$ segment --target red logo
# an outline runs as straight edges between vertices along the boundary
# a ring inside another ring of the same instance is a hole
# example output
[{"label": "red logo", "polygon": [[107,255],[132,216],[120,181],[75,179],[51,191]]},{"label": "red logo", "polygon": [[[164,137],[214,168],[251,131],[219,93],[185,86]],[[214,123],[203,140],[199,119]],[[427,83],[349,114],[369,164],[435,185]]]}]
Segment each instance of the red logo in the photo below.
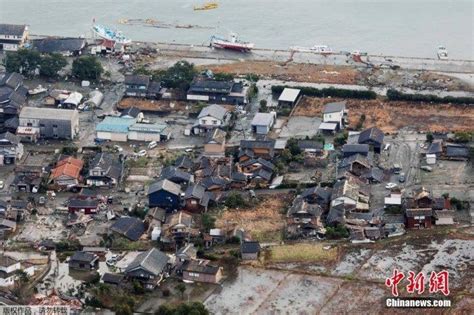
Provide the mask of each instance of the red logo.
[{"label": "red logo", "polygon": [[404,277],[405,277],[403,273],[398,271],[398,269],[395,269],[392,276],[393,277],[387,278],[385,282],[386,286],[391,288],[392,294],[394,296],[398,296],[398,285]]},{"label": "red logo", "polygon": [[[429,280],[429,293],[435,293],[440,292],[447,296],[449,295],[449,275],[448,271],[444,270],[437,273],[433,271],[430,275]],[[424,293],[425,289],[425,281],[426,277],[424,273],[420,271],[417,275],[414,271],[409,271],[407,279],[408,283],[406,289],[408,293],[415,293],[420,294]],[[398,269],[394,269],[392,276],[385,279],[385,285],[390,288],[393,296],[398,296],[398,285],[405,277],[404,273],[399,271]]]},{"label": "red logo", "polygon": [[435,293],[439,291],[443,293],[446,296],[448,296],[450,292],[449,287],[449,274],[446,270],[440,271],[442,272],[437,273],[433,271],[430,276],[429,281],[429,292],[431,293]]}]

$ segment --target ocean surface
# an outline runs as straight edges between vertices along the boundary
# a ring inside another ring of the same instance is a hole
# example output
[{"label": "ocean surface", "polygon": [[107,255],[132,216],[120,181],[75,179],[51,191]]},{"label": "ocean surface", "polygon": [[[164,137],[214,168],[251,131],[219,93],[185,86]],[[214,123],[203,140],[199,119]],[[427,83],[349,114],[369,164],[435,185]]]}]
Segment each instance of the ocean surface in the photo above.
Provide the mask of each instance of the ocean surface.
[{"label": "ocean surface", "polygon": [[[423,57],[436,57],[437,47],[442,44],[447,47],[451,59],[474,59],[474,0],[219,0],[219,9],[204,11],[194,11],[193,6],[202,4],[207,0],[0,0],[0,23],[24,23],[30,25],[30,33],[37,34],[70,36],[91,35],[90,28],[94,18],[96,22],[117,28],[133,40],[201,44],[208,44],[212,34],[228,35],[231,31],[237,33],[241,39],[254,42],[256,47],[285,49],[292,46],[328,45],[336,51],[342,50],[347,51],[358,50],[372,54]],[[170,26],[168,28],[152,27],[144,25],[124,25],[119,23],[119,19],[153,19]],[[177,28],[173,26],[188,24],[210,28]]]}]

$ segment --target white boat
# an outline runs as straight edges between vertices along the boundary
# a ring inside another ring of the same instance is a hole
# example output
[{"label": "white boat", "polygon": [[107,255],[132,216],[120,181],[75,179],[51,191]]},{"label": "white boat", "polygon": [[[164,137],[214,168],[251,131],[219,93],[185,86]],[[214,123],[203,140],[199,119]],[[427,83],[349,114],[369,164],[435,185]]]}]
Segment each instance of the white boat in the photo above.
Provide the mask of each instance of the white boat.
[{"label": "white boat", "polygon": [[303,52],[308,52],[313,53],[326,55],[327,54],[333,54],[334,52],[329,46],[325,45],[315,45],[311,47],[306,47],[296,46],[290,47],[291,52],[292,51]]},{"label": "white boat", "polygon": [[28,94],[31,95],[35,95],[46,92],[47,90],[47,89],[42,87],[42,85],[38,85],[37,87],[31,90],[28,90]]},{"label": "white boat", "polygon": [[441,46],[440,46],[438,47],[438,51],[437,53],[438,59],[443,60],[447,60],[448,58],[448,52],[446,48],[447,47]]},{"label": "white boat", "polygon": [[100,37],[104,39],[113,41],[120,44],[130,44],[132,40],[128,38],[123,35],[122,32],[113,30],[112,29],[102,25],[96,24],[97,25],[93,25],[92,29],[95,34]]},{"label": "white boat", "polygon": [[213,36],[211,37],[210,46],[214,48],[233,50],[244,52],[248,52],[252,50],[254,48],[254,44],[249,42],[245,42],[238,39],[237,35],[232,33],[228,39],[221,37],[217,36]]}]

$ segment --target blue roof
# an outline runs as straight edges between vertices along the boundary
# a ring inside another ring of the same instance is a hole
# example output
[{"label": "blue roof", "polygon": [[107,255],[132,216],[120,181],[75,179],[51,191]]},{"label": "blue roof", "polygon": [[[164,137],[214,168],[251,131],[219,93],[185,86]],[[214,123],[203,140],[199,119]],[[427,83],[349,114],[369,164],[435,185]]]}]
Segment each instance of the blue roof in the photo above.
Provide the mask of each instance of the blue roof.
[{"label": "blue roof", "polygon": [[127,133],[128,133],[129,128],[131,125],[135,123],[135,119],[131,118],[118,117],[107,116],[105,119],[96,126],[96,131],[108,132]]}]

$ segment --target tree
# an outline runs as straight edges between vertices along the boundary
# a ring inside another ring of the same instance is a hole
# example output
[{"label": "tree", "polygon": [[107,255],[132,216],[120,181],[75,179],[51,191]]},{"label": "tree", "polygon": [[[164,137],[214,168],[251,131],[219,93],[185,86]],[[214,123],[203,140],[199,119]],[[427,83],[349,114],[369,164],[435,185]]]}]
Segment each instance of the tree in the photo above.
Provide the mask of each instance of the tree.
[{"label": "tree", "polygon": [[212,216],[206,213],[204,214],[203,214],[201,218],[202,222],[202,226],[205,231],[209,231],[211,229],[215,227],[215,223],[216,219]]},{"label": "tree", "polygon": [[41,60],[41,55],[36,51],[22,48],[15,52],[8,52],[5,58],[4,63],[5,67],[8,72],[15,72],[23,74],[28,76],[33,75],[38,68]]},{"label": "tree", "polygon": [[196,71],[193,64],[186,61],[179,61],[164,72],[161,78],[164,86],[171,88],[178,88],[182,90],[188,90],[189,86],[195,75]]},{"label": "tree", "polygon": [[467,132],[456,132],[455,135],[455,142],[462,143],[466,143],[470,141],[471,141],[472,135],[471,133]]},{"label": "tree", "polygon": [[94,56],[81,56],[73,61],[72,68],[72,75],[77,78],[81,80],[98,80],[103,72],[104,70],[98,59]]},{"label": "tree", "polygon": [[294,138],[290,138],[287,142],[287,146],[292,156],[295,156],[300,154],[301,152],[301,150],[298,145],[298,140]]},{"label": "tree", "polygon": [[429,131],[426,135],[426,141],[430,143],[432,143],[434,139],[434,137],[432,133],[430,132]]},{"label": "tree", "polygon": [[263,99],[261,100],[260,101],[260,111],[263,112],[267,112],[268,110],[267,104],[267,100]]},{"label": "tree", "polygon": [[56,77],[59,71],[67,65],[67,61],[65,57],[60,54],[56,53],[51,53],[53,54],[46,55],[42,57],[39,65],[40,69],[40,75],[47,77]]},{"label": "tree", "polygon": [[155,313],[155,315],[190,315],[188,314],[197,315],[207,315],[210,313],[201,302],[193,302],[189,303],[183,303],[176,306],[166,305],[167,304],[162,304]]},{"label": "tree", "polygon": [[185,287],[184,283],[180,283],[174,288],[181,294],[181,298],[184,298],[184,293],[186,289],[186,285]]},{"label": "tree", "polygon": [[229,194],[225,201],[225,206],[227,206],[229,208],[236,208],[248,206],[246,201],[242,196],[242,195],[236,192],[233,192]]},{"label": "tree", "polygon": [[215,73],[214,75],[214,79],[220,81],[231,81],[235,78],[234,77],[231,73],[219,72],[221,73]]}]

